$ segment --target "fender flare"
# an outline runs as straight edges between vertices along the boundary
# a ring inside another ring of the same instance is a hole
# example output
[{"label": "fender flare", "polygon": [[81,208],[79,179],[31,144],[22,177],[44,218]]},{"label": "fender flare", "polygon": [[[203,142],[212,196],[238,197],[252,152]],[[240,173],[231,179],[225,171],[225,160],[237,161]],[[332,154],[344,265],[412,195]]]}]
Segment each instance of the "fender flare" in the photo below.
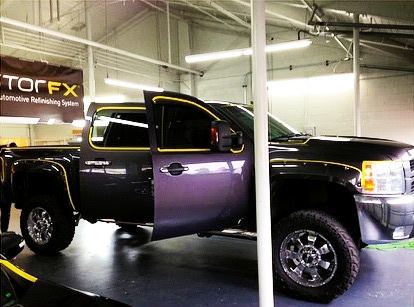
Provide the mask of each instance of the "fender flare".
[{"label": "fender flare", "polygon": [[67,172],[63,164],[59,162],[50,160],[42,159],[19,159],[18,161],[14,162],[11,168],[11,184],[14,191],[14,179],[16,175],[24,173],[42,173],[46,174],[51,175],[56,178],[61,185],[64,190],[66,190],[67,198],[74,212],[76,209],[74,202],[72,198],[71,193]]}]

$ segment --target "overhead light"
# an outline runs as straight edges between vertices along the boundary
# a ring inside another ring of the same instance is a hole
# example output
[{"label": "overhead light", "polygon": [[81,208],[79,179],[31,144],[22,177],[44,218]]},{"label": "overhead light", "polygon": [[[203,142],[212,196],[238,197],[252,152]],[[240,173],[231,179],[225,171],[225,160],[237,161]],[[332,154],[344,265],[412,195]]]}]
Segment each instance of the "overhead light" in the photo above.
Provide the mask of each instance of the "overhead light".
[{"label": "overhead light", "polygon": [[221,59],[225,59],[239,57],[245,55],[251,55],[252,53],[252,49],[250,48],[246,48],[242,49],[239,49],[231,50],[216,52],[200,54],[191,55],[185,56],[185,61],[188,63],[192,63],[208,61],[216,60]]},{"label": "overhead light", "polygon": [[308,39],[302,39],[304,40],[299,40],[281,43],[269,45],[268,44],[265,48],[265,52],[269,53],[274,52],[289,50],[307,47],[308,46],[312,44],[312,41]]},{"label": "overhead light", "polygon": [[149,91],[162,92],[165,90],[163,88],[151,86],[135,83],[118,80],[117,79],[105,78],[104,80],[106,84],[111,85],[128,88],[135,89],[145,90]]},{"label": "overhead light", "polygon": [[47,122],[47,125],[53,125],[55,123],[55,119],[54,118],[50,118]]},{"label": "overhead light", "polygon": [[[241,49],[237,49],[224,51],[199,54],[185,56],[185,61],[188,63],[194,63],[221,59],[225,59],[239,57],[245,55],[252,55],[253,53],[252,48],[243,48]],[[269,45],[265,46],[265,52],[268,53],[294,49],[306,47],[310,45],[312,41],[308,39],[302,39],[304,40],[299,40],[281,43]]]},{"label": "overhead light", "polygon": [[14,117],[0,116],[0,123],[7,124],[36,124],[39,122],[40,118],[28,117]]}]

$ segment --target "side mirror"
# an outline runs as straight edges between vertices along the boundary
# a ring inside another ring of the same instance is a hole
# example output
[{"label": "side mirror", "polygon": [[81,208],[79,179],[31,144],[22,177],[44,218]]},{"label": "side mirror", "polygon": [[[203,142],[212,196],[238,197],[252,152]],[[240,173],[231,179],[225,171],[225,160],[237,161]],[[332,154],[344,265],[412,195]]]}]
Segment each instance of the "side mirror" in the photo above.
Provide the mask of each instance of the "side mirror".
[{"label": "side mirror", "polygon": [[239,131],[238,131],[233,135],[232,136],[232,146],[238,148],[240,148],[243,144],[243,132]]},{"label": "side mirror", "polygon": [[221,120],[216,120],[211,122],[211,130],[210,128],[211,135],[211,150],[215,151],[226,152],[230,150],[232,145],[232,137],[231,132],[230,125],[227,121]]},{"label": "side mirror", "polygon": [[1,249],[0,253],[2,259],[10,260],[14,258],[23,250],[25,243],[25,242],[22,236],[14,232],[3,232],[5,233],[1,233]]}]

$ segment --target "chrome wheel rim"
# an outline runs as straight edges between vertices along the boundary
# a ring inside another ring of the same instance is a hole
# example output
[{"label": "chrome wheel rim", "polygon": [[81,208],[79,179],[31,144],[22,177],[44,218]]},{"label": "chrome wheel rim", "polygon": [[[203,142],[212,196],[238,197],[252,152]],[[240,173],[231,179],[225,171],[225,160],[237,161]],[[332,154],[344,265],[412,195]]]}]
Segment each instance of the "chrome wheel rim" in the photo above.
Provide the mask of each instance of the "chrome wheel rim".
[{"label": "chrome wheel rim", "polygon": [[52,219],[49,213],[44,209],[40,207],[35,207],[29,214],[27,220],[27,227],[29,235],[36,244],[43,245],[47,244],[51,240],[53,229],[53,224]]},{"label": "chrome wheel rim", "polygon": [[306,287],[319,287],[329,282],[334,276],[338,266],[337,255],[331,243],[323,236],[317,232],[309,230],[299,230],[289,234],[284,240],[281,245],[280,252],[280,258],[283,269],[288,276],[295,282]]}]

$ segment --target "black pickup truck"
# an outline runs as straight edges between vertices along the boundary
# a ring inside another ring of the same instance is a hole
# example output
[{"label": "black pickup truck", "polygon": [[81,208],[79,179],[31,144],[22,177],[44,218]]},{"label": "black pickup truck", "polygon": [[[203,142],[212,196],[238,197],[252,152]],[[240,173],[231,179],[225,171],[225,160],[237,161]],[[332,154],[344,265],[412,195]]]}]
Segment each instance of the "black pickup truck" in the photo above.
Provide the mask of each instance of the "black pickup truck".
[{"label": "black pickup truck", "polygon": [[[113,222],[125,228],[146,225],[153,226],[152,239],[156,240],[198,233],[202,236],[220,235],[252,239],[256,237],[253,128],[254,115],[252,106],[222,102],[205,102],[190,96],[169,92],[144,92],[145,103],[112,104],[91,104],[80,146],[6,148],[1,151],[1,180],[4,191],[21,211],[21,230],[27,245],[34,253],[51,254],[65,249],[72,241],[77,223],[81,218],[93,223],[98,221]],[[302,134],[269,114],[269,156],[274,278],[279,287],[294,296],[312,300],[329,301],[344,293],[356,278],[359,267],[359,249],[368,244],[394,241],[413,237],[414,213],[414,146],[389,140],[349,137],[311,137]]]}]

